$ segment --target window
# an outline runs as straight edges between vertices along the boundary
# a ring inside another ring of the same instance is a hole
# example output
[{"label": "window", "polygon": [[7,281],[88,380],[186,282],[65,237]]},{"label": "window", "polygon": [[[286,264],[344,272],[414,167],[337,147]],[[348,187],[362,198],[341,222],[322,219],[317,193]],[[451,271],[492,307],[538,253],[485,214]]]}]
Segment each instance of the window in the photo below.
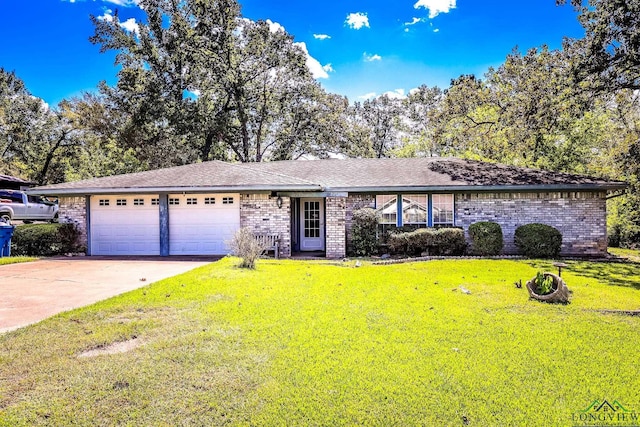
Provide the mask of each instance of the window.
[{"label": "window", "polygon": [[321,233],[320,216],[321,210],[319,201],[304,201],[304,232],[305,238],[316,238],[320,237]]},{"label": "window", "polygon": [[177,198],[169,198],[169,205],[178,205],[180,204],[180,200]]},{"label": "window", "polygon": [[109,206],[110,204],[110,200],[108,199],[100,199],[99,202],[99,206]]},{"label": "window", "polygon": [[116,205],[119,206],[126,206],[127,204],[127,200],[125,199],[117,199],[116,201]]},{"label": "window", "polygon": [[214,198],[216,197],[205,197],[204,202],[205,205],[210,205],[215,204],[216,199]]},{"label": "window", "polygon": [[186,200],[186,204],[189,205],[197,205],[198,200],[196,199],[198,198],[187,198]]},{"label": "window", "polygon": [[434,194],[432,197],[432,205],[433,225],[447,225],[454,226],[454,198],[453,194]]},{"label": "window", "polygon": [[159,198],[152,198],[151,201],[151,205],[155,206],[159,205]]},{"label": "window", "polygon": [[380,217],[380,224],[390,224],[397,225],[397,195],[376,195],[376,209]]},{"label": "window", "polygon": [[232,197],[223,197],[222,200],[222,204],[233,204],[234,202],[234,198]]},{"label": "window", "polygon": [[134,199],[133,202],[134,206],[144,206],[144,199],[142,199],[136,198],[138,199]]},{"label": "window", "polygon": [[16,191],[8,190],[3,190],[5,191],[0,191],[0,202],[3,203],[21,203],[23,202],[22,195],[20,192]]},{"label": "window", "polygon": [[402,196],[402,221],[403,225],[427,225],[428,219],[428,196],[425,194],[409,194]]}]

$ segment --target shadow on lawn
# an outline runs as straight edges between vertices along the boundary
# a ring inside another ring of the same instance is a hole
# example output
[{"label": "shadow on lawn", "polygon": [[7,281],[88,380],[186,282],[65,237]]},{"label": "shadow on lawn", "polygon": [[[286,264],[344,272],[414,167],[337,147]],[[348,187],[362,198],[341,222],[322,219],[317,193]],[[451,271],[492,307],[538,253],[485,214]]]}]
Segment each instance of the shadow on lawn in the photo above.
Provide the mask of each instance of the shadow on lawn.
[{"label": "shadow on lawn", "polygon": [[[578,275],[597,280],[608,285],[630,287],[640,291],[640,263],[632,262],[610,262],[588,261],[564,261],[570,266],[563,269],[563,273],[567,272]],[[552,265],[553,261],[545,261],[535,260],[527,263],[540,271],[545,271],[557,273],[557,268]]]},{"label": "shadow on lawn", "polygon": [[609,285],[618,286],[631,287],[640,291],[640,263],[630,263],[588,262],[571,262],[569,269],[572,273],[592,278]]}]

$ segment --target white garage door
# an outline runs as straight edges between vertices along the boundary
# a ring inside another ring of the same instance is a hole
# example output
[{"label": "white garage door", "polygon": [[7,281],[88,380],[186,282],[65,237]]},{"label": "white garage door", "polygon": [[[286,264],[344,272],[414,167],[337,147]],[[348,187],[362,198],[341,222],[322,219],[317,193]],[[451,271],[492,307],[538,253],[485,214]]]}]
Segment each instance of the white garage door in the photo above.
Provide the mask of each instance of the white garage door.
[{"label": "white garage door", "polygon": [[109,196],[92,196],[90,207],[91,235],[91,255],[159,255],[160,251],[159,236],[159,204],[158,196],[148,196],[144,195],[130,196],[113,195]]},{"label": "white garage door", "polygon": [[226,242],[230,240],[235,232],[240,226],[240,203],[239,194],[189,194],[185,195],[169,195],[169,205],[170,255],[226,255],[229,251]]}]

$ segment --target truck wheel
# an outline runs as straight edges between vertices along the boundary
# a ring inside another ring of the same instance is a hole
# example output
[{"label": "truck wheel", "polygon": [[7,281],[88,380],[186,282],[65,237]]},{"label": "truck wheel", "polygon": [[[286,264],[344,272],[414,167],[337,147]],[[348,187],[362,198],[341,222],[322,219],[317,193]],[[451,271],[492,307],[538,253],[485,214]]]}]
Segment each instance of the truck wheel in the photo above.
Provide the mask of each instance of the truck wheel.
[{"label": "truck wheel", "polygon": [[6,223],[7,225],[11,225],[11,216],[7,213],[1,213],[0,216],[0,223]]},{"label": "truck wheel", "polygon": [[52,218],[50,222],[53,223],[58,223],[59,221],[59,215],[56,213],[53,218]]}]

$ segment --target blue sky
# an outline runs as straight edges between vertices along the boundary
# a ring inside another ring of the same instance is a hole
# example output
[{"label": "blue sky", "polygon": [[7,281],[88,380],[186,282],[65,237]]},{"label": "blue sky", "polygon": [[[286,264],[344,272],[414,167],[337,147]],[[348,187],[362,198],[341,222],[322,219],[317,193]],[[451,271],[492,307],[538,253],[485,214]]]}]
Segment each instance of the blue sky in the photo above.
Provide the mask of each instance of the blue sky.
[{"label": "blue sky", "polygon": [[[326,0],[322,2],[311,2],[286,0],[242,0],[242,13],[246,18],[268,20],[284,27],[299,43],[303,43],[313,60],[314,73],[326,90],[348,96],[352,102],[389,92],[401,95],[422,84],[447,88],[451,79],[463,74],[481,75],[491,66],[499,66],[515,45],[523,52],[530,48],[546,44],[552,48],[560,48],[563,36],[580,37],[584,34],[570,6],[557,7],[554,0],[515,1],[511,0],[391,0],[384,1]],[[103,54],[87,40],[93,33],[93,26],[89,19],[90,14],[107,17],[118,9],[121,21],[129,21],[130,26],[144,19],[144,15],[132,0],[0,0],[3,22],[0,26],[0,67],[16,72],[33,94],[54,105],[63,99],[96,89],[99,80],[115,83],[114,52]]]}]

